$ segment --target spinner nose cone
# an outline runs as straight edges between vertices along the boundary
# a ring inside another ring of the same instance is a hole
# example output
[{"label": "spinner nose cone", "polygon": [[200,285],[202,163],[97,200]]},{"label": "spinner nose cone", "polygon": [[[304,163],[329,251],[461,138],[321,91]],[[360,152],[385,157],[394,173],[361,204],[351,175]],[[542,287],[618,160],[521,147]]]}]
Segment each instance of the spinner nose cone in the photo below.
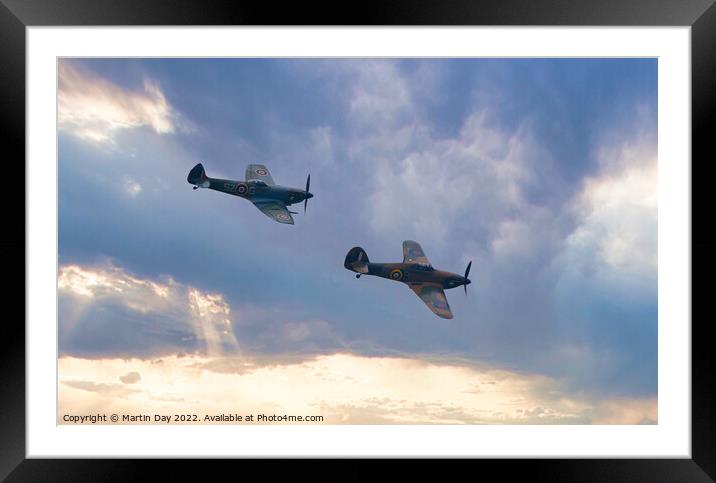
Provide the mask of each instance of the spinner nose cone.
[{"label": "spinner nose cone", "polygon": [[307,193],[306,198],[306,199],[310,199],[313,198],[314,195],[311,193]]},{"label": "spinner nose cone", "polygon": [[466,278],[464,282],[465,285],[467,285],[471,284],[471,280]]}]

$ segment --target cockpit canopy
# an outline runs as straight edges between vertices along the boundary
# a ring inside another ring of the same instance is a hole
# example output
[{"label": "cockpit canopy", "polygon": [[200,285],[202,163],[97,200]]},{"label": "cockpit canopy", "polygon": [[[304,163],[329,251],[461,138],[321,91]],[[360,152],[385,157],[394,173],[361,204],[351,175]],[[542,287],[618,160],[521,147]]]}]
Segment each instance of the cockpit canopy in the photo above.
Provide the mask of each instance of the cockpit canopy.
[{"label": "cockpit canopy", "polygon": [[417,270],[426,271],[431,271],[435,269],[431,266],[433,265],[422,263],[416,263],[414,268]]},{"label": "cockpit canopy", "polygon": [[250,179],[252,180],[248,180],[247,183],[254,186],[267,186],[267,185],[264,181],[257,179]]}]

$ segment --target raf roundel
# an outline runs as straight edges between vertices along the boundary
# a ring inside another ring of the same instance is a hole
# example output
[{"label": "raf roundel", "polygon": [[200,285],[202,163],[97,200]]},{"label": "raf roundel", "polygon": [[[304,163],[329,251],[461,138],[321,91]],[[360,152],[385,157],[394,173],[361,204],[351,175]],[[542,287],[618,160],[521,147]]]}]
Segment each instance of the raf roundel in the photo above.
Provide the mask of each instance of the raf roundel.
[{"label": "raf roundel", "polygon": [[289,220],[290,218],[290,216],[288,214],[284,213],[278,213],[277,215],[276,213],[276,218],[280,220]]},{"label": "raf roundel", "polygon": [[402,280],[403,276],[403,274],[402,270],[398,269],[395,269],[390,272],[390,278],[397,281]]},{"label": "raf roundel", "polygon": [[239,183],[236,188],[237,193],[241,195],[243,195],[247,193],[248,189],[247,185],[242,183]]},{"label": "raf roundel", "polygon": [[268,171],[266,169],[262,168],[257,168],[255,171],[256,174],[260,176],[264,176],[268,175]]}]

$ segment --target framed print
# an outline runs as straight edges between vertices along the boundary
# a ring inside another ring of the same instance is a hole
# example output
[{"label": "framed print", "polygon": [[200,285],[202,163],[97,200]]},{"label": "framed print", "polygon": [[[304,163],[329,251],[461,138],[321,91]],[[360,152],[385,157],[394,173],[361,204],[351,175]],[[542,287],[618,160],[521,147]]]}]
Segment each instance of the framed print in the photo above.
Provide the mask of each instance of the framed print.
[{"label": "framed print", "polygon": [[[317,21],[305,12],[271,12],[246,4],[225,11],[217,4],[164,7],[150,2],[110,10],[100,2],[78,2],[57,12],[52,2],[4,2],[6,138],[25,162],[26,231],[9,229],[6,249],[26,252],[26,326],[7,338],[3,467],[10,480],[37,479],[41,473],[84,475],[68,458],[232,458],[275,457],[530,458],[535,472],[561,465],[565,479],[623,478],[707,480],[714,475],[711,370],[701,318],[692,309],[692,254],[713,247],[712,229],[693,229],[692,214],[705,210],[709,200],[694,187],[709,175],[693,177],[694,159],[705,157],[706,123],[713,113],[715,7],[709,2],[632,5],[621,9],[582,1],[567,8],[554,2],[518,3],[510,13],[495,3],[367,9],[351,18]],[[129,463],[94,461],[97,474],[135,471]],[[705,275],[713,256],[694,268]],[[12,193],[6,206],[15,206],[21,194]]]}]

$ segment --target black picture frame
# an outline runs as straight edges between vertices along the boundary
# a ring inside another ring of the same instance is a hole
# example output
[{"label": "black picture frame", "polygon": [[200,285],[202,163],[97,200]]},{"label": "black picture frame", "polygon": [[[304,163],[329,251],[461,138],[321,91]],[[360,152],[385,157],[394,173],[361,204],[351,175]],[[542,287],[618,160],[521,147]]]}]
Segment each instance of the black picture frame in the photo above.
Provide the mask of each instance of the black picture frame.
[{"label": "black picture frame", "polygon": [[[716,304],[705,279],[716,267],[716,228],[712,222],[694,226],[694,219],[710,212],[711,195],[705,184],[713,181],[707,168],[714,155],[709,142],[716,109],[716,0],[570,0],[539,0],[441,1],[407,0],[384,2],[369,1],[333,7],[318,4],[286,3],[279,8],[267,2],[237,2],[185,0],[0,0],[0,137],[5,154],[4,225],[2,244],[5,274],[25,273],[18,254],[25,253],[25,210],[18,209],[20,199],[25,200],[25,153],[25,69],[26,53],[25,28],[30,26],[187,25],[458,25],[629,26],[690,26],[692,65],[692,326],[692,459],[556,459],[506,460],[480,460],[478,464],[499,470],[502,478],[525,472],[532,478],[554,481],[716,481],[716,370],[707,333]],[[146,477],[146,466],[160,465],[165,479],[186,474],[190,461],[116,460],[74,460],[26,459],[25,394],[25,341],[23,296],[25,285],[14,277],[6,279],[5,308],[19,308],[15,311],[6,310],[0,340],[0,478],[9,481],[126,481]],[[229,461],[213,461],[212,474],[233,463]],[[331,475],[334,462],[326,462],[321,471]]]}]

